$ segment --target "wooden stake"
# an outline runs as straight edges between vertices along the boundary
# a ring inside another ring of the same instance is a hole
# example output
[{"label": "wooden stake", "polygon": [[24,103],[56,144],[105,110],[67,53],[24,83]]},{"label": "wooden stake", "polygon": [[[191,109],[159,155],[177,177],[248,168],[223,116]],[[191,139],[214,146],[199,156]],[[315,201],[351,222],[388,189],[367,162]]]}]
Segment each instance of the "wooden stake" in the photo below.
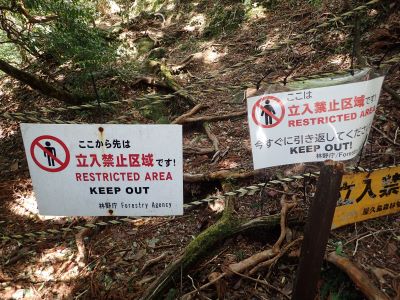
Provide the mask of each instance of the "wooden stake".
[{"label": "wooden stake", "polygon": [[308,221],[305,227],[304,238],[302,245],[301,254],[295,283],[292,296],[292,300],[313,300],[315,296],[317,285],[328,239],[331,228],[332,222],[337,201],[340,197],[339,190],[343,174],[343,164],[331,161],[328,161],[322,166],[315,196],[310,208],[309,213]]}]

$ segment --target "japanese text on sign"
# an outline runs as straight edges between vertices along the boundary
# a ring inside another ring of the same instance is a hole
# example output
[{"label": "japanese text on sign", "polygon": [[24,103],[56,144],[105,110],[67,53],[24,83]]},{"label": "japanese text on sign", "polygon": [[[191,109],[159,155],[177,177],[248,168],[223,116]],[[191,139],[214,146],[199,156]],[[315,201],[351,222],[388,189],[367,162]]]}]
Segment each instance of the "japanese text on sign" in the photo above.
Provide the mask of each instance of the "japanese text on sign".
[{"label": "japanese text on sign", "polygon": [[21,124],[22,132],[30,171],[41,214],[54,215],[127,215],[131,216],[178,215],[183,213],[182,132],[180,125],[55,125]]},{"label": "japanese text on sign", "polygon": [[346,160],[355,157],[361,149],[370,129],[377,105],[383,77],[379,77],[368,81],[297,91],[251,97],[247,99],[248,114],[254,166],[255,169],[301,162],[332,160]]},{"label": "japanese text on sign", "polygon": [[398,212],[400,212],[400,167],[390,167],[367,173],[360,173],[344,175],[340,189],[340,198],[337,204],[333,221],[332,229],[345,225]]}]

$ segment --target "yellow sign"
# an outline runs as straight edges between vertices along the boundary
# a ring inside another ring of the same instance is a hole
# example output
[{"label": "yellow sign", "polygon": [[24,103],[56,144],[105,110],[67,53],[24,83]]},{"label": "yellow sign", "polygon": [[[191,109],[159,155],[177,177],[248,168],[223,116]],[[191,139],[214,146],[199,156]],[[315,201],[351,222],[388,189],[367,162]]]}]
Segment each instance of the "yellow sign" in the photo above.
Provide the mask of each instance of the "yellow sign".
[{"label": "yellow sign", "polygon": [[367,172],[344,175],[342,181],[340,189],[340,198],[337,204],[332,225],[332,229],[345,225],[394,213],[400,212],[400,166],[378,169],[370,173]]}]

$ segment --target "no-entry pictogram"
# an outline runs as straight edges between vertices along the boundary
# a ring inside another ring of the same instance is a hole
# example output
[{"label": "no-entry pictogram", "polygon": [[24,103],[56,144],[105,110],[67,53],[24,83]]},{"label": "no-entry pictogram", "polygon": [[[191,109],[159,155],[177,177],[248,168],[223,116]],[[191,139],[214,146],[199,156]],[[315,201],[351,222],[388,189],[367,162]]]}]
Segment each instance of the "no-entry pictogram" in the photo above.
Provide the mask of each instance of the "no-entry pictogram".
[{"label": "no-entry pictogram", "polygon": [[285,108],[281,100],[274,96],[264,96],[254,103],[252,110],[252,118],[255,124],[263,128],[271,128],[276,126],[281,123],[284,117],[285,113]]},{"label": "no-entry pictogram", "polygon": [[40,168],[46,171],[51,172],[58,172],[64,170],[68,166],[70,159],[70,154],[68,149],[64,142],[58,138],[50,135],[43,135],[36,138],[32,143],[30,149],[30,153],[33,160]]}]

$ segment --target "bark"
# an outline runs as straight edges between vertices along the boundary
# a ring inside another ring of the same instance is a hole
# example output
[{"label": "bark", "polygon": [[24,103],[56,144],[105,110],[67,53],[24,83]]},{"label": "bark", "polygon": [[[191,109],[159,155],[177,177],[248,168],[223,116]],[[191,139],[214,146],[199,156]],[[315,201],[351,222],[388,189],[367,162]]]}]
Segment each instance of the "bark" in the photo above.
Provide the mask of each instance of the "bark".
[{"label": "bark", "polygon": [[64,102],[68,104],[81,104],[90,101],[95,99],[89,96],[79,95],[73,94],[51,85],[44,80],[33,75],[29,73],[14,67],[5,61],[0,59],[0,70],[8,75],[29,86],[33,89],[41,93],[46,96],[54,98]]}]

